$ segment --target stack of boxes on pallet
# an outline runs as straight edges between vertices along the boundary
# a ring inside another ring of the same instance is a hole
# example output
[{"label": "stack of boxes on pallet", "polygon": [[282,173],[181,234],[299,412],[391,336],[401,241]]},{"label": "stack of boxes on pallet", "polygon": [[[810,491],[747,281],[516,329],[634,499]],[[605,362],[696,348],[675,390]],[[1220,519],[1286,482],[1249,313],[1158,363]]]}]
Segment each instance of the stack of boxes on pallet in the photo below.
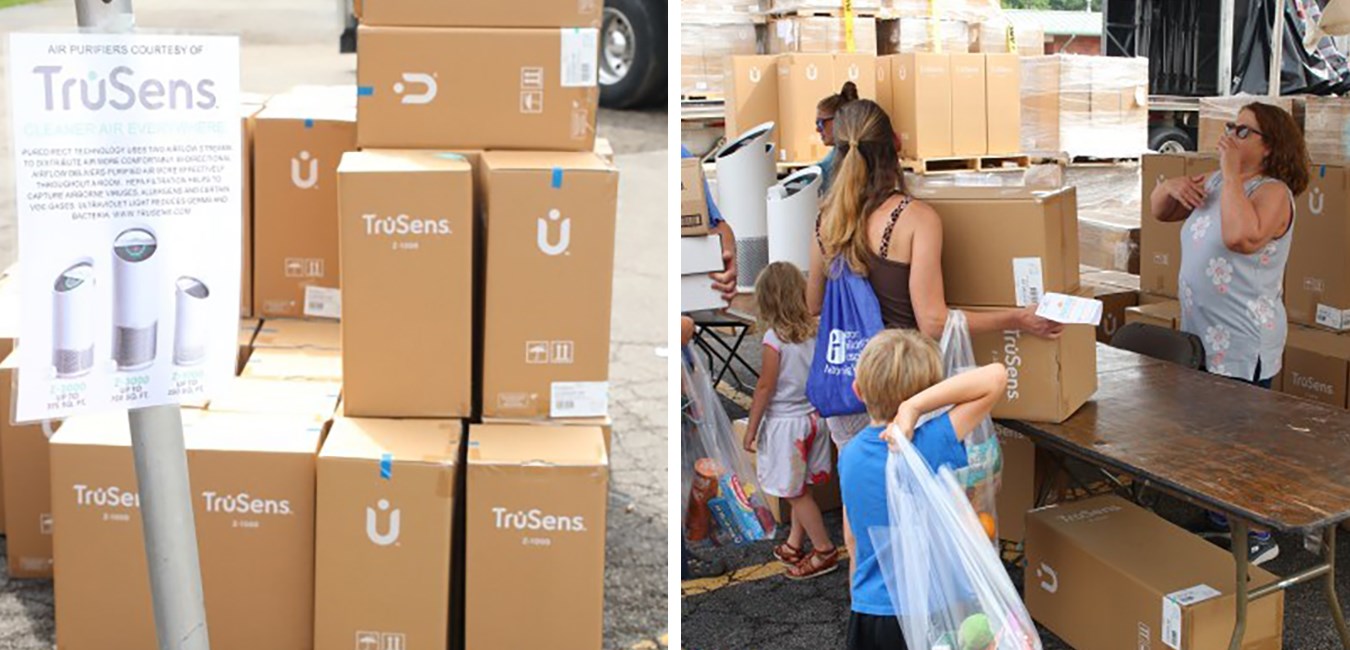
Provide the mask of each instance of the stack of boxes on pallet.
[{"label": "stack of boxes on pallet", "polygon": [[760,49],[757,32],[757,16],[761,8],[761,0],[681,0],[681,96],[692,99],[715,99],[723,97],[729,57],[756,54]]},{"label": "stack of boxes on pallet", "polygon": [[1040,57],[1026,57],[1021,60],[1022,150],[1030,152],[1063,152],[1074,158],[1136,158],[1148,147],[1148,62],[1147,58],[1056,55]]},{"label": "stack of boxes on pallet", "polygon": [[[595,149],[599,2],[534,3],[527,12],[488,2],[454,4],[386,0],[364,3],[357,88],[304,87],[269,99],[249,98],[241,110],[246,188],[238,375],[205,403],[184,405],[183,420],[211,640],[215,648],[431,648],[464,647],[600,646],[609,453],[608,369],[618,172]],[[156,647],[128,423],[123,413],[30,424],[0,420],[0,475],[12,578],[56,578],[58,644],[63,648]],[[0,276],[0,386],[13,381],[18,309],[16,282]],[[532,611],[534,625],[520,626],[511,613]]]}]

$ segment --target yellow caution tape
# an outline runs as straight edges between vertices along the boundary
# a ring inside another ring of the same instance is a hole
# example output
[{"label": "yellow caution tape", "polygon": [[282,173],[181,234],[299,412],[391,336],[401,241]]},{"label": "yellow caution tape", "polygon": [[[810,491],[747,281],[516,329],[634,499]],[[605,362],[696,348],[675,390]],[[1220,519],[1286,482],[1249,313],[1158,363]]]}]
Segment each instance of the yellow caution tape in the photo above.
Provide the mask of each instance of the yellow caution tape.
[{"label": "yellow caution tape", "polygon": [[852,0],[843,0],[843,14],[845,37],[845,44],[846,52],[851,53],[856,52],[856,43],[854,29],[854,16]]}]

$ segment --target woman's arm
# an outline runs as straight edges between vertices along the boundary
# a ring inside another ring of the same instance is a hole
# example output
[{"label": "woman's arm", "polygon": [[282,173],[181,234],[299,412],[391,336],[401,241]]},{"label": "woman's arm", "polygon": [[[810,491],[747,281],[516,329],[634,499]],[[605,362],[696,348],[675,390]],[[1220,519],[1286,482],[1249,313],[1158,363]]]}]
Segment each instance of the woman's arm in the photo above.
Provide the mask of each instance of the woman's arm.
[{"label": "woman's arm", "polygon": [[819,316],[823,304],[824,290],[826,281],[823,257],[817,236],[812,242],[809,261],[808,278],[806,289],[806,297],[809,313],[813,316]]},{"label": "woman's arm", "polygon": [[779,351],[770,345],[766,344],[762,348],[762,365],[759,378],[756,385],[743,446],[747,451],[755,452],[758,435],[758,430],[770,400],[776,391],[780,364],[780,356]]},{"label": "woman's arm", "polygon": [[1151,213],[1157,221],[1168,222],[1185,221],[1195,208],[1199,207],[1206,199],[1205,184],[1207,177],[1204,173],[1199,175],[1176,177],[1157,184],[1150,196]]},{"label": "woman's arm", "polygon": [[1287,231],[1291,215],[1291,208],[1288,194],[1283,184],[1267,183],[1258,188],[1250,198],[1246,196],[1241,182],[1230,182],[1226,180],[1221,195],[1221,212],[1222,232],[1225,245],[1231,251],[1242,254],[1256,253]]},{"label": "woman's arm", "polygon": [[948,405],[954,405],[948,415],[958,439],[962,440],[979,425],[1003,396],[1007,380],[1006,368],[1001,364],[994,363],[958,375],[943,381],[915,395],[901,404],[891,428],[911,440],[918,420],[922,415]]}]

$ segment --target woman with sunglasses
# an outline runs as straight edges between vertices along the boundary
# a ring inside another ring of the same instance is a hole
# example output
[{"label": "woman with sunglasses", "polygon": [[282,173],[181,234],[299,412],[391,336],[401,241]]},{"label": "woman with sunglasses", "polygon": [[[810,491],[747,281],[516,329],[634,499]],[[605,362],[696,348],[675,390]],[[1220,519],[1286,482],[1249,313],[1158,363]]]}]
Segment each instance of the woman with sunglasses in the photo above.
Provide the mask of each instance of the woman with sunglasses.
[{"label": "woman with sunglasses", "polygon": [[816,130],[825,146],[830,147],[830,152],[817,165],[822,171],[822,180],[820,194],[823,198],[828,192],[833,179],[833,170],[835,159],[835,142],[833,125],[837,114],[842,107],[859,99],[857,88],[853,82],[845,82],[838,93],[827,96],[818,102],[815,125]]},{"label": "woman with sunglasses", "polygon": [[[1181,233],[1182,257],[1179,279],[1182,330],[1200,337],[1205,346],[1207,371],[1268,389],[1281,368],[1287,329],[1282,287],[1294,228],[1293,198],[1308,186],[1310,163],[1305,141],[1294,119],[1281,108],[1253,102],[1242,108],[1235,122],[1228,123],[1218,145],[1221,171],[1207,175],[1174,178],[1159,184],[1150,197],[1152,212],[1162,222],[1186,221]],[[1267,530],[1251,534],[1251,563],[1260,564],[1278,557],[1279,550]],[[1229,527],[1222,517],[1211,514],[1206,536],[1223,537]]]}]

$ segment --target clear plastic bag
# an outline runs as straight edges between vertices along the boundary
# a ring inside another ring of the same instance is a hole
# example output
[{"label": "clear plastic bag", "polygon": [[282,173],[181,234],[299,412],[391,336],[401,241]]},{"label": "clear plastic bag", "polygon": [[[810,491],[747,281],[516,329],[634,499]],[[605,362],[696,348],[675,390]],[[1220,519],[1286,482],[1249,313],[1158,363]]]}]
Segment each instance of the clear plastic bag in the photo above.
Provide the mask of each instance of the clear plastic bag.
[{"label": "clear plastic bag", "polygon": [[696,353],[682,355],[682,383],[688,401],[682,416],[687,427],[683,446],[684,503],[684,536],[694,547],[705,544],[736,545],[772,538],[775,533],[775,521],[758,487],[756,475],[740,452],[741,444],[718,397],[703,359]]},{"label": "clear plastic bag", "polygon": [[[1002,456],[996,432],[991,418],[987,417],[964,439],[969,465],[955,472],[955,476],[970,502],[991,543],[997,544],[997,525],[996,496],[1001,484]],[[965,312],[950,309],[940,345],[942,351],[945,376],[949,378],[977,367]]]},{"label": "clear plastic bag", "polygon": [[886,585],[909,648],[928,650],[1042,650],[1041,642],[1030,616],[952,471],[944,467],[935,475],[910,442],[901,437],[887,460],[886,483],[890,526],[868,529]]}]

